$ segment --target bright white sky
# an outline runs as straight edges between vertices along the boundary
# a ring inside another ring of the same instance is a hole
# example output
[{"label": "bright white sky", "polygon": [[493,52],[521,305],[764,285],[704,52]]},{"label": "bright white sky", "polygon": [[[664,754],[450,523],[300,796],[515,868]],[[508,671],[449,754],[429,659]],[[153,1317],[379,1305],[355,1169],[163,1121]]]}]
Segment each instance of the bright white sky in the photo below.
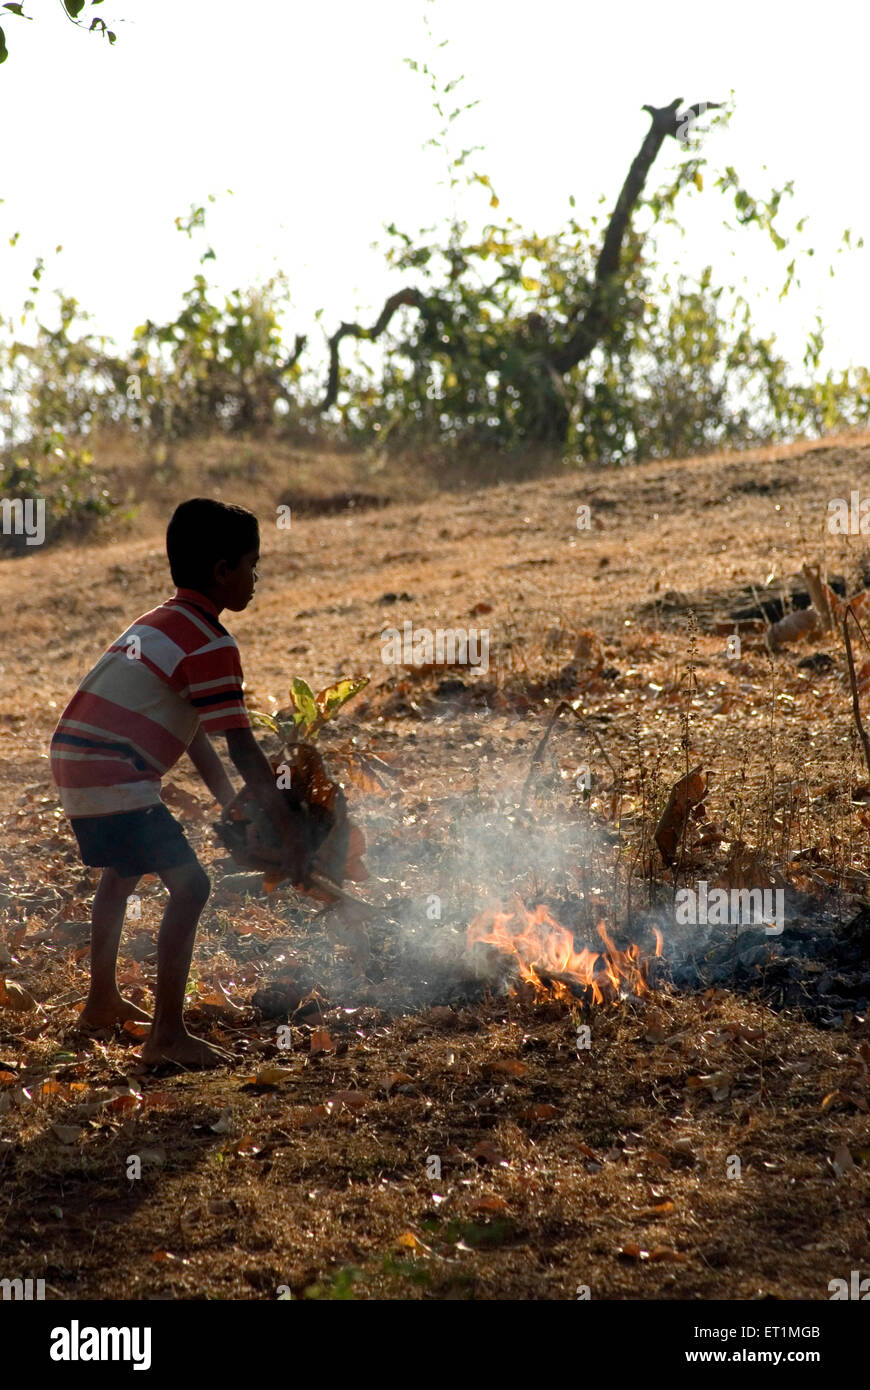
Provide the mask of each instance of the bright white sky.
[{"label": "bright white sky", "polygon": [[[63,286],[94,316],[94,328],[127,347],[135,324],[174,317],[207,243],[218,253],[204,273],[225,291],[286,270],[295,306],[287,332],[310,331],[313,346],[343,318],[371,314],[399,284],[372,245],[390,220],[413,234],[450,208],[440,152],[421,148],[437,128],[425,80],[401,61],[432,56],[422,17],[427,12],[436,40],[449,40],[436,59],[444,79],[466,74],[456,98],[481,103],[455,123],[457,146],[484,145],[471,167],[490,175],[505,213],[542,234],[563,225],[573,193],[579,222],[610,209],[649,122],[642,103],[737,99],[730,130],[708,136],[705,191],[678,204],[688,235],[661,241],[664,265],[677,256],[690,273],[711,261],[716,281],[747,280],[752,295],[770,289],[755,318],[797,365],[817,309],[828,327],[824,367],[870,363],[863,312],[869,303],[870,209],[866,156],[866,71],[870,9],[854,0],[734,0],[727,6],[658,6],[639,0],[590,5],[570,0],[330,0],[110,0],[96,10],[119,34],[114,46],[69,24],[58,0],[28,0],[33,23],[3,14],[10,59],[0,68],[0,117],[4,133],[0,194],[0,315],[20,310],[36,254],[47,259],[40,305],[48,320],[51,289]],[[758,228],[723,231],[730,204],[710,189],[714,172],[731,163],[753,194],[794,179],[795,192],[778,224],[786,236],[803,213],[810,217],[798,245],[815,247],[813,261],[798,260],[802,288],[776,303],[792,248],[779,255]],[[212,193],[207,232],[188,240],[172,222]],[[661,184],[683,151],[669,139],[651,177]],[[480,189],[459,201],[470,220],[491,216]],[[846,227],[868,239],[868,249],[836,254]],[[315,309],[324,308],[323,330],[312,323]]]}]

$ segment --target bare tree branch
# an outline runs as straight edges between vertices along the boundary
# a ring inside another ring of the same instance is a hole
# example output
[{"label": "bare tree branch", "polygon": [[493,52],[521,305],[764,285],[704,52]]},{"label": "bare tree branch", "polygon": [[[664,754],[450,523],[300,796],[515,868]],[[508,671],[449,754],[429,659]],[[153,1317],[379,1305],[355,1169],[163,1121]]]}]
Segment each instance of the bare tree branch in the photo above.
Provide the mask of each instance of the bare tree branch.
[{"label": "bare tree branch", "polygon": [[283,376],[295,366],[307,344],[307,336],[303,334],[296,334],[293,350],[284,363],[271,374],[271,380],[279,396],[290,406],[295,406],[296,401],[283,382]]},{"label": "bare tree branch", "polygon": [[419,290],[409,287],[395,293],[388,298],[376,322],[369,330],[354,323],[342,323],[329,340],[330,364],[326,391],[320,406],[321,412],[328,409],[336,402],[339,386],[339,350],[341,342],[347,337],[372,341],[378,338],[387,328],[394,314],[399,307],[406,306],[422,309],[426,299]]},{"label": "bare tree branch", "polygon": [[621,249],[633,209],[642,191],[649,172],[667,135],[676,138],[677,132],[683,124],[697,118],[702,109],[718,107],[720,103],[696,103],[695,107],[677,114],[683,98],[678,98],[665,107],[659,109],[646,104],[642,109],[650,113],[652,122],[639,151],[631,165],[609,222],[596,266],[591,301],[581,321],[568,341],[551,355],[550,362],[557,372],[564,373],[588,357],[603,335],[607,320],[607,290],[618,276]]}]

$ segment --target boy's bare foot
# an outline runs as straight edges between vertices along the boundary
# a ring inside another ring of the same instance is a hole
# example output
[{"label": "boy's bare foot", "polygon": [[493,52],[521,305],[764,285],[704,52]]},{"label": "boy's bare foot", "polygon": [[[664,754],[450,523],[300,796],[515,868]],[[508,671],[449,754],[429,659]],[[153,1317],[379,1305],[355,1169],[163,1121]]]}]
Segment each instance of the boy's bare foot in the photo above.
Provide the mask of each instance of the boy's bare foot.
[{"label": "boy's bare foot", "polygon": [[78,1019],[78,1027],[92,1032],[111,1028],[129,1021],[151,1022],[151,1016],[132,1002],[118,995],[116,999],[92,1004],[87,1002]]},{"label": "boy's bare foot", "polygon": [[182,1066],[196,1068],[212,1068],[234,1062],[235,1058],[232,1054],[185,1031],[162,1042],[149,1037],[143,1045],[141,1052],[142,1060],[151,1065],[172,1062]]}]

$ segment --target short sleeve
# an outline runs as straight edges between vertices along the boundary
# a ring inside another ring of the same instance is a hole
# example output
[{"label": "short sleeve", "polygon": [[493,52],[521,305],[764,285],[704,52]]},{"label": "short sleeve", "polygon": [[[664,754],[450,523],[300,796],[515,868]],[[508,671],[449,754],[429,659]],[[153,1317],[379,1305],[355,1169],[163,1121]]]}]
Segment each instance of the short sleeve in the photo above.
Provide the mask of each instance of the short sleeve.
[{"label": "short sleeve", "polygon": [[235,729],[251,727],[243,696],[243,673],[238,649],[234,639],[228,634],[186,656],[181,664],[184,688],[182,693],[198,714],[202,728],[209,734]]}]

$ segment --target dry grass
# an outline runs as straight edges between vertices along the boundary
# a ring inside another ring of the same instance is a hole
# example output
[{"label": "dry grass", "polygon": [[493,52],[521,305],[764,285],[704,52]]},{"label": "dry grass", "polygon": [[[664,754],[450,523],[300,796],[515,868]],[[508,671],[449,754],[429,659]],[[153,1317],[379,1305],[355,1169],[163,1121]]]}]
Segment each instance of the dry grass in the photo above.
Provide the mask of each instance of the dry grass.
[{"label": "dry grass", "polygon": [[[132,1039],[83,1044],[71,1033],[88,963],[63,923],[85,918],[94,876],[78,866],[48,778],[45,749],[55,717],[84,671],[125,624],[167,592],[161,530],[167,509],[184,494],[215,491],[268,513],[286,487],[325,494],[394,487],[363,460],[218,439],[166,464],[177,471],[136,484],[136,458],[119,452],[115,465],[142,507],[131,532],[117,539],[0,562],[2,651],[3,861],[10,885],[0,900],[0,939],[15,958],[7,968],[51,1013],[0,1016],[0,1059],[13,1075],[0,1090],[1,1268],[46,1278],[58,1297],[275,1297],[279,1284],[307,1297],[572,1298],[582,1283],[598,1298],[828,1298],[828,1281],[861,1264],[870,1181],[865,1022],[825,1033],[736,993],[684,998],[660,989],[650,1004],[593,1012],[591,1049],[577,1051],[577,1009],[494,998],[478,1006],[392,1017],[354,989],[340,945],[324,1015],[337,1051],[311,1055],[311,1022],[294,1026],[291,1053],[278,1051],[274,1024],[199,1023],[235,1041],[240,1065],[228,1075],[149,1078],[136,1069]],[[849,793],[865,776],[855,750],[842,650],[832,637],[828,670],[801,668],[802,647],[769,661],[761,632],[746,631],[739,660],[727,654],[728,614],[747,585],[771,594],[808,557],[857,582],[862,540],[826,535],[826,501],[858,487],[870,455],[867,440],[842,439],[708,460],[650,463],[626,472],[579,471],[493,487],[470,496],[435,490],[373,511],[297,519],[289,536],[264,526],[264,583],[253,608],[233,622],[256,704],[283,703],[292,674],[323,684],[339,671],[372,670],[370,698],[342,718],[362,742],[393,757],[402,781],[390,807],[355,799],[369,830],[372,864],[408,861],[400,879],[368,885],[373,901],[443,891],[455,920],[490,883],[435,884],[428,849],[446,843],[461,811],[519,793],[554,699],[578,698],[621,775],[615,782],[574,720],[556,731],[529,804],[537,822],[601,828],[587,873],[609,892],[616,925],[643,905],[651,830],[668,785],[695,761],[716,770],[706,813],[846,919],[865,893],[870,819]],[[314,925],[295,925],[281,896],[261,907],[217,899],[207,910],[194,964],[205,987],[219,977],[242,1003],[262,979],[270,945],[323,967]],[[467,625],[481,602],[499,664],[449,702],[437,692],[439,672],[393,679],[378,662],[383,624]],[[569,669],[576,631],[592,630],[606,666]],[[153,970],[123,950],[128,985],[148,1000]],[[81,1113],[125,1077],[143,1099]],[[565,792],[582,760],[596,773],[591,796],[582,806]],[[142,930],[153,936],[162,900],[155,885],[144,889]],[[247,1081],[268,1060],[291,1073],[269,1090]],[[127,1155],[150,1152],[139,1181],[126,1179]],[[528,901],[566,888],[528,878]],[[192,832],[206,864],[216,855],[201,823]],[[578,503],[592,506],[592,530],[575,530]],[[44,1077],[81,1091],[39,1092]],[[717,1088],[692,1079],[720,1073],[729,1079]],[[51,1127],[59,1122],[77,1131],[66,1144]],[[426,1174],[431,1155],[441,1159],[441,1179]],[[694,609],[702,626],[693,639],[686,622]]]}]

